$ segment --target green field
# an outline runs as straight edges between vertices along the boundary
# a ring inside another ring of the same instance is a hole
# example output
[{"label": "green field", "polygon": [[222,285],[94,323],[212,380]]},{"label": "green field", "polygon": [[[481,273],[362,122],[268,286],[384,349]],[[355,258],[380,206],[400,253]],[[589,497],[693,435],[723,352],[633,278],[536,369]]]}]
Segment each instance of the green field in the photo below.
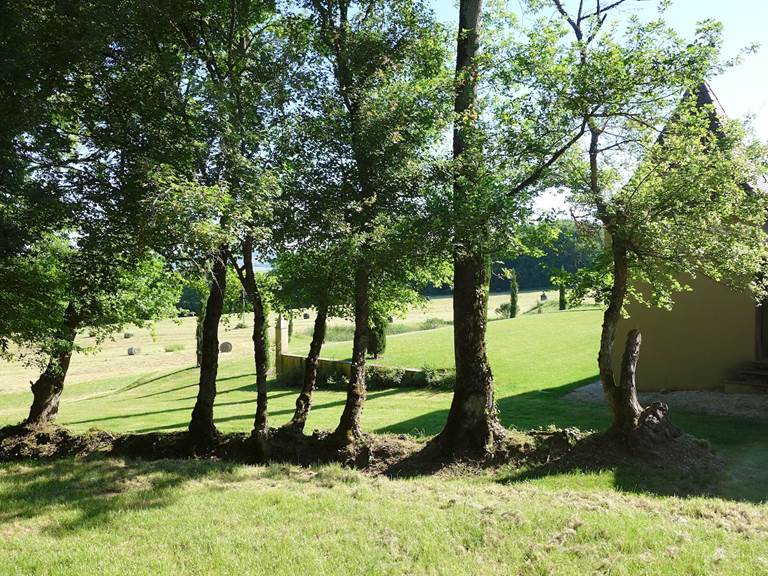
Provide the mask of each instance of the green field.
[{"label": "green field", "polygon": [[[402,480],[375,478],[333,466],[305,469],[281,465],[262,467],[209,462],[143,462],[95,459],[1,465],[0,470],[0,574],[478,574],[768,574],[768,424],[676,412],[674,420],[695,435],[708,439],[726,461],[726,473],[719,479],[672,478],[662,470],[642,470],[629,466],[588,473],[576,472],[526,479],[510,468],[479,475],[458,474]],[[196,392],[197,371],[181,361],[194,351],[188,318],[182,324],[160,323],[155,343],[142,330],[125,342],[122,337],[95,356],[79,356],[73,368],[79,371],[66,390],[58,422],[81,432],[93,427],[116,431],[180,430],[186,427]],[[598,429],[608,424],[605,407],[571,404],[560,397],[578,384],[594,380],[601,311],[589,309],[527,315],[488,324],[488,348],[503,423],[523,429],[553,425]],[[370,392],[362,420],[366,431],[431,435],[441,430],[451,393],[413,390],[379,390]],[[247,328],[222,333],[236,345],[234,354],[222,357],[216,412],[217,424],[222,431],[249,431],[256,404]],[[390,335],[382,365],[448,367],[452,365],[452,327]],[[0,380],[0,426],[23,419],[30,398],[19,367],[9,367]],[[307,430],[334,427],[343,408],[344,393],[336,390],[318,390]],[[278,426],[291,416],[296,390],[273,386],[270,398],[271,423]],[[429,316],[450,319],[450,300],[440,299],[399,322],[419,323]],[[290,351],[301,353],[307,347],[309,320],[298,322]],[[323,356],[347,358],[350,342],[327,343]],[[139,342],[145,352],[139,357],[123,356],[129,341]],[[707,485],[708,498],[683,496]],[[165,345],[185,344],[183,352],[163,352]]]}]

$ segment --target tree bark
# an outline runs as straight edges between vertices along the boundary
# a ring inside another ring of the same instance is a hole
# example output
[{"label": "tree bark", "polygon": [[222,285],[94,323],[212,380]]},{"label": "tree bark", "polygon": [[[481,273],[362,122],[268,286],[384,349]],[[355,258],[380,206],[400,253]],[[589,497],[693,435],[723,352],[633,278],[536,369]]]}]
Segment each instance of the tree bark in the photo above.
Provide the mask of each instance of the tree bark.
[{"label": "tree bark", "polygon": [[311,408],[312,396],[316,385],[318,361],[325,336],[328,309],[327,305],[320,305],[317,310],[317,315],[314,323],[313,334],[308,355],[306,356],[302,389],[296,401],[295,412],[290,422],[285,427],[290,428],[299,432],[303,432]]},{"label": "tree bark", "polygon": [[[627,429],[627,423],[622,415],[627,413],[621,408],[622,398],[613,369],[613,350],[617,325],[620,318],[626,295],[628,278],[628,261],[627,250],[622,240],[616,235],[612,233],[610,246],[613,258],[613,280],[607,308],[604,313],[598,357],[599,374],[604,393],[615,418],[611,428],[618,429]],[[633,428],[635,424],[629,423],[629,429]]]},{"label": "tree bark", "polygon": [[617,393],[618,401],[614,409],[615,426],[620,429],[634,429],[637,425],[639,417],[642,411],[642,407],[637,396],[636,377],[636,368],[639,357],[641,341],[641,334],[639,330],[633,328],[628,334],[623,355],[619,385]]},{"label": "tree bark", "polygon": [[[451,406],[444,429],[435,441],[447,455],[482,455],[492,451],[495,444],[505,433],[498,420],[494,397],[493,380],[485,349],[485,335],[487,316],[488,255],[483,246],[484,234],[475,229],[477,225],[458,222],[454,252],[454,348],[456,371],[456,382]],[[453,136],[453,156],[458,172],[453,181],[454,210],[460,218],[474,186],[474,173],[477,168],[465,159],[479,153],[470,135],[477,129],[473,113],[476,99],[477,69],[476,55],[479,49],[479,29],[482,7],[482,0],[461,0],[459,8],[459,32],[457,42],[455,113]]]},{"label": "tree bark", "polygon": [[263,299],[254,283],[254,290],[251,299],[254,310],[254,324],[252,337],[254,350],[254,361],[256,370],[257,406],[254,421],[253,435],[265,435],[268,430],[268,400],[267,383],[269,362],[268,357],[267,316]]},{"label": "tree bark", "polygon": [[189,427],[190,436],[194,443],[203,446],[213,445],[218,439],[218,432],[213,421],[213,412],[216,393],[216,385],[219,350],[218,329],[223,310],[226,288],[227,252],[226,247],[221,247],[215,256],[213,264],[211,288],[206,304],[202,332],[200,374],[198,392]]},{"label": "tree bark", "polygon": [[203,328],[203,323],[205,316],[205,311],[206,309],[205,302],[201,302],[200,309],[196,321],[196,366],[199,368],[202,362]]},{"label": "tree bark", "polygon": [[269,364],[269,340],[267,332],[268,324],[268,314],[267,305],[257,283],[253,263],[254,242],[252,237],[248,234],[242,242],[243,263],[242,267],[238,267],[236,262],[234,262],[242,286],[253,307],[253,313],[254,323],[252,336],[254,361],[256,373],[257,404],[252,435],[265,439],[268,431],[268,397],[267,384]]},{"label": "tree bark", "polygon": [[492,451],[495,443],[504,436],[504,430],[498,420],[494,397],[492,373],[486,355],[485,338],[487,301],[485,297],[486,272],[485,257],[478,255],[465,258],[455,257],[454,262],[454,345],[456,372],[456,382],[451,406],[445,426],[437,440],[446,453],[454,455],[480,455]]},{"label": "tree bark", "polygon": [[59,351],[52,355],[44,371],[32,385],[33,401],[27,418],[23,423],[28,426],[40,426],[52,421],[58,413],[60,400],[71,359],[78,321],[73,303],[69,303],[64,313],[64,323],[62,328],[57,334]]},{"label": "tree bark", "polygon": [[366,394],[365,369],[368,333],[369,307],[369,270],[362,264],[355,272],[355,295],[354,310],[355,328],[353,344],[351,371],[347,392],[345,407],[334,435],[347,443],[351,443],[362,435],[360,419]]}]

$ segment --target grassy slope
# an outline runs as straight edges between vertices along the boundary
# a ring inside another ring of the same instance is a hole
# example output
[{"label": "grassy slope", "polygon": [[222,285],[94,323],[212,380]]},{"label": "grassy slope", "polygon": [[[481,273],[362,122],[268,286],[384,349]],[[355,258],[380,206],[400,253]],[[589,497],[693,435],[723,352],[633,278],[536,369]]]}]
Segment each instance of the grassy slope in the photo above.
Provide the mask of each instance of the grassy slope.
[{"label": "grassy slope", "polygon": [[[159,373],[191,366],[195,361],[195,318],[183,318],[176,320],[166,320],[157,323],[153,330],[129,327],[125,330],[134,335],[126,340],[121,333],[116,335],[114,340],[104,342],[97,353],[75,354],[67,378],[68,385],[102,379],[109,375],[134,376],[145,375],[149,369]],[[222,359],[250,360],[252,356],[251,347],[251,335],[252,321],[248,314],[245,319],[246,328],[236,329],[240,318],[236,315],[227,316],[220,331],[220,339],[233,343],[233,352]],[[411,310],[405,317],[396,319],[399,325],[415,329],[427,319],[452,320],[452,299],[448,297],[437,297],[428,301],[424,307]],[[0,360],[0,394],[12,391],[27,391],[31,380],[35,379],[40,371],[15,363],[8,363]],[[305,319],[299,317],[294,320],[296,336],[307,338],[312,328],[313,318]],[[534,307],[540,291],[520,293],[520,306],[523,311]],[[492,294],[490,300],[490,307],[492,311],[509,298],[507,294]],[[78,343],[85,348],[94,347],[96,339],[88,337],[87,331],[78,335]],[[334,318],[329,321],[330,326],[349,326],[350,322],[343,319]],[[128,346],[138,346],[141,350],[141,356],[127,356]],[[166,353],[165,346],[183,347],[181,351]],[[549,291],[549,299],[556,298],[556,292]]]},{"label": "grassy slope", "polygon": [[[528,424],[517,420],[512,408],[506,409],[502,398],[531,392],[546,382],[550,388],[559,388],[594,376],[593,350],[598,327],[598,311],[573,312],[561,314],[537,315],[489,323],[489,350],[493,367],[497,375],[502,412],[507,423]],[[196,393],[196,369],[188,368],[169,373],[109,378],[103,380],[68,384],[59,418],[60,423],[79,430],[98,427],[119,431],[145,431],[153,429],[179,429],[185,427]],[[363,424],[370,430],[433,434],[438,431],[450,401],[450,394],[442,392],[384,390],[370,393]],[[254,408],[253,369],[250,358],[222,360],[217,401],[217,424],[225,431],[249,431]],[[424,332],[414,332],[389,337],[387,354],[381,362],[410,366],[450,366],[452,362],[451,326]],[[318,391],[309,427],[326,428],[334,426],[341,412],[344,396],[342,391]],[[29,401],[29,393],[25,390],[0,395],[0,424],[15,422],[23,416]],[[296,392],[288,389],[273,389],[270,410],[275,425],[285,422],[290,416]],[[349,343],[340,342],[326,345],[327,355],[343,357],[348,354]],[[300,352],[306,339],[297,336],[291,348]]]},{"label": "grassy slope", "polygon": [[[332,467],[306,471],[280,466],[264,468],[200,462],[140,463],[96,460],[0,466],[0,574],[152,573],[359,574],[413,573],[566,574],[582,573],[647,574],[768,573],[768,506],[714,499],[676,499],[661,495],[695,487],[696,479],[669,479],[661,473],[622,468],[590,474],[572,473],[522,481],[510,471],[491,478],[424,478],[412,480],[371,479]],[[603,407],[573,405],[558,398],[578,382],[594,378],[595,347],[600,315],[596,310],[525,316],[489,324],[489,353],[496,378],[500,412],[505,423],[523,428],[551,424],[597,428],[607,424],[607,411]],[[96,427],[117,430],[179,429],[185,427],[195,395],[196,370],[182,369],[170,374],[128,375],[69,384],[59,421],[78,430]],[[768,495],[768,425],[677,413],[676,422],[713,442],[729,461],[728,475],[717,488],[718,495],[735,500],[761,501]],[[386,390],[370,393],[363,423],[368,430],[432,434],[440,430],[450,399],[449,393]],[[251,359],[230,357],[222,365],[216,421],[222,430],[249,430],[255,405]],[[390,337],[384,363],[413,366],[451,364],[451,327]],[[324,428],[335,425],[344,400],[342,392],[319,391],[309,427]],[[0,425],[21,419],[30,399],[26,390],[0,391]],[[270,407],[274,425],[285,421],[291,413],[295,390],[275,389]],[[350,343],[332,343],[325,349],[330,356],[346,357]],[[300,335],[291,345],[299,352],[307,341]]]},{"label": "grassy slope", "polygon": [[[600,314],[597,310],[578,311],[527,316],[488,323],[488,351],[496,380],[498,404],[503,424],[524,429],[551,425],[598,429],[608,425],[608,411],[602,406],[576,405],[559,398],[576,385],[595,378],[595,360]],[[162,371],[140,375],[119,376],[68,384],[58,421],[78,431],[95,427],[116,431],[180,430],[186,427],[196,393],[197,371],[193,368],[180,368],[170,373]],[[721,488],[721,495],[756,500],[768,499],[768,424],[676,413],[675,421],[694,434],[707,439],[729,459],[731,475]],[[444,422],[451,396],[445,392],[394,390],[371,391],[363,416],[363,426],[370,431],[429,435],[437,433]],[[250,431],[255,406],[254,378],[251,358],[229,358],[222,361],[216,410],[216,423],[222,431]],[[439,329],[390,336],[383,363],[417,367],[425,365],[436,367],[451,366],[451,326]],[[344,392],[335,390],[319,390],[307,429],[334,427],[343,408]],[[0,393],[0,425],[19,421],[26,413],[30,395],[25,389]],[[296,390],[284,388],[271,389],[270,415],[273,426],[286,422],[292,413]],[[630,490],[658,488],[653,478],[637,477],[630,473],[604,479],[606,484]],[[350,343],[328,343],[323,355],[347,357]],[[306,337],[296,336],[291,349],[300,352],[306,344]]]}]

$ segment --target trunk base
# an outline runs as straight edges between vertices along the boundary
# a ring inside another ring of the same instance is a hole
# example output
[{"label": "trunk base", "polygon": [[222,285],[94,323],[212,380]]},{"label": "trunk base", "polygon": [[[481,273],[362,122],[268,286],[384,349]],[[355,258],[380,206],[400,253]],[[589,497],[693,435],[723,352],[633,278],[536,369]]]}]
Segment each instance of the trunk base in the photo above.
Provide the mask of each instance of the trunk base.
[{"label": "trunk base", "polygon": [[508,436],[507,432],[495,416],[486,418],[472,427],[466,427],[446,426],[443,431],[430,442],[442,456],[457,459],[463,458],[476,459],[493,459],[507,452]]},{"label": "trunk base", "polygon": [[270,461],[271,453],[271,430],[253,430],[250,439],[252,446],[255,460],[259,463],[266,463]]},{"label": "trunk base", "polygon": [[669,414],[669,408],[667,404],[660,402],[656,402],[643,408],[634,426],[613,427],[608,431],[607,436],[612,437],[623,443],[631,453],[643,453],[654,452],[665,444],[678,438],[683,434],[682,430],[672,423]]},{"label": "trunk base", "polygon": [[220,443],[221,434],[216,427],[210,424],[207,420],[203,422],[196,422],[194,415],[188,429],[188,437],[191,449],[196,452],[209,452]]}]

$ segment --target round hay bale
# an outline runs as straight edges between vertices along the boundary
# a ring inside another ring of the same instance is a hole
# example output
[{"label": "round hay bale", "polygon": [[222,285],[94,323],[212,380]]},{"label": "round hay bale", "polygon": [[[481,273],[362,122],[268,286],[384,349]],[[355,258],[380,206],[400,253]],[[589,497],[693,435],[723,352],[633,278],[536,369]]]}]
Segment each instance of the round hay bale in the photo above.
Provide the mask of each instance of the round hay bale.
[{"label": "round hay bale", "polygon": [[219,350],[222,353],[228,353],[232,351],[232,344],[229,342],[225,341],[220,343]]},{"label": "round hay bale", "polygon": [[140,354],[140,348],[131,346],[127,350],[128,356],[132,356]]}]

